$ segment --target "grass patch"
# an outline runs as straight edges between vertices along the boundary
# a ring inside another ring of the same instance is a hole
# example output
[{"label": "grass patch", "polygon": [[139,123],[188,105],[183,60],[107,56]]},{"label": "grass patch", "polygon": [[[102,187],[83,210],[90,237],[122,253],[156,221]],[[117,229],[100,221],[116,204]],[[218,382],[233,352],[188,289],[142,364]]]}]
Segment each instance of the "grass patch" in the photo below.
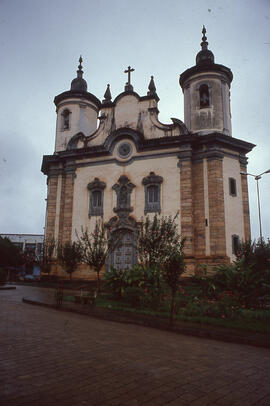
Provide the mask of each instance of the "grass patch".
[{"label": "grass patch", "polygon": [[[175,321],[183,321],[189,323],[196,323],[196,324],[220,327],[237,330],[270,334],[270,324],[268,320],[258,320],[249,318],[248,320],[244,319],[235,320],[227,319],[223,319],[201,316],[186,316],[178,313],[175,317]],[[132,307],[124,302],[112,299],[105,296],[99,296],[96,298],[95,305],[96,307],[108,309],[113,310],[129,312],[134,314],[138,314],[166,319],[169,319],[169,312],[154,311],[152,310]],[[74,296],[64,296],[64,301],[71,302],[75,302]],[[266,312],[270,312],[267,309]]]}]

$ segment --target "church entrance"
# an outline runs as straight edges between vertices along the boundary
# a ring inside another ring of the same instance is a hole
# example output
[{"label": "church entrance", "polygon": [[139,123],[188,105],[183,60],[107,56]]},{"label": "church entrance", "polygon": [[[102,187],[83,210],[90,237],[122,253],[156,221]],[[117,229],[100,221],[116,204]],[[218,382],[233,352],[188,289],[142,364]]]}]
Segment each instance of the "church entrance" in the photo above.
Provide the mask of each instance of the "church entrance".
[{"label": "church entrance", "polygon": [[119,233],[122,231],[122,236],[121,241],[114,250],[111,255],[110,265],[117,269],[127,270],[132,268],[136,263],[136,257],[137,259],[134,232],[128,230],[120,230],[115,232],[117,238]]}]

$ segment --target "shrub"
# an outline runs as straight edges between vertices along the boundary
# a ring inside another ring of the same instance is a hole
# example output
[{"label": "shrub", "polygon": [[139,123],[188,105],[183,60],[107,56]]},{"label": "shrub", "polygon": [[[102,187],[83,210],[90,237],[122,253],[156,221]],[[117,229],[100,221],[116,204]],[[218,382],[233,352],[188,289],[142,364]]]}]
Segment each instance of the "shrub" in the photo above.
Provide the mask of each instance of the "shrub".
[{"label": "shrub", "polygon": [[2,283],[6,282],[7,276],[6,271],[5,273],[4,269],[0,268],[0,283]]},{"label": "shrub", "polygon": [[138,306],[141,302],[143,296],[144,296],[144,290],[138,287],[130,286],[132,287],[127,287],[124,291],[124,300],[133,306]]},{"label": "shrub", "polygon": [[105,283],[105,287],[109,288],[115,296],[120,298],[122,295],[125,285],[125,272],[127,271],[120,270],[113,267],[112,267],[105,273],[104,277]]}]

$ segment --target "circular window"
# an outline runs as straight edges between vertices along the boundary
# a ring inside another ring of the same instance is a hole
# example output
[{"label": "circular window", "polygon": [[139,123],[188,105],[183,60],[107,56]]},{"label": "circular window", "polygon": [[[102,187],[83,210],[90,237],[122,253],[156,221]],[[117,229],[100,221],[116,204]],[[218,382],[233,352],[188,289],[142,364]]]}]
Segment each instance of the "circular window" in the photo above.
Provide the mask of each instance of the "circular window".
[{"label": "circular window", "polygon": [[127,158],[131,155],[132,151],[132,145],[128,142],[124,141],[126,142],[123,142],[119,145],[117,150],[119,157],[123,159]]}]

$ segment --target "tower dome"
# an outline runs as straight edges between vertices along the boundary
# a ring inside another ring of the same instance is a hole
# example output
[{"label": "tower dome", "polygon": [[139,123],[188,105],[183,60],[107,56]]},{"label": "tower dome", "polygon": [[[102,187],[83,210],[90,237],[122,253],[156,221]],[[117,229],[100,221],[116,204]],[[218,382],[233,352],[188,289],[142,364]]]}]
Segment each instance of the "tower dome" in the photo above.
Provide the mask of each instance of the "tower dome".
[{"label": "tower dome", "polygon": [[71,87],[70,90],[72,91],[87,92],[87,83],[83,78],[83,72],[81,62],[82,64],[82,58],[80,55],[79,62],[77,73],[77,78],[74,78],[71,83]]},{"label": "tower dome", "polygon": [[207,37],[205,36],[206,32],[205,26],[203,25],[202,33],[203,35],[201,44],[202,50],[199,52],[198,53],[196,57],[196,65],[209,64],[213,64],[214,62],[214,55],[208,48],[208,46]]}]

